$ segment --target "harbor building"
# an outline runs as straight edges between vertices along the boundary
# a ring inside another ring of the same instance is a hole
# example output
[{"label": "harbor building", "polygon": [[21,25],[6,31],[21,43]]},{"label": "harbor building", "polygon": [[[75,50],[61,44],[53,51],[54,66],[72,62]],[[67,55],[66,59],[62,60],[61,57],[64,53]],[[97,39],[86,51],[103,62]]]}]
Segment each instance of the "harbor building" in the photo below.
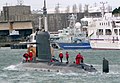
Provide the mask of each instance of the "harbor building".
[{"label": "harbor building", "polygon": [[26,21],[30,20],[28,21],[32,20],[32,17],[31,10],[30,6],[21,5],[18,5],[14,6],[5,6],[3,7],[3,11],[1,11],[1,16],[0,21],[8,21],[6,22],[13,21]]},{"label": "harbor building", "polygon": [[[19,38],[16,39],[21,41],[23,40],[33,32],[33,28],[32,17],[31,10],[30,6],[21,5],[17,5],[15,6],[4,6],[2,12],[1,10],[0,23],[0,36],[1,40],[0,42],[7,41],[5,42],[10,41],[11,41],[10,36],[13,35],[11,36],[15,35],[19,35]],[[17,31],[18,33],[18,34],[16,33]]]}]

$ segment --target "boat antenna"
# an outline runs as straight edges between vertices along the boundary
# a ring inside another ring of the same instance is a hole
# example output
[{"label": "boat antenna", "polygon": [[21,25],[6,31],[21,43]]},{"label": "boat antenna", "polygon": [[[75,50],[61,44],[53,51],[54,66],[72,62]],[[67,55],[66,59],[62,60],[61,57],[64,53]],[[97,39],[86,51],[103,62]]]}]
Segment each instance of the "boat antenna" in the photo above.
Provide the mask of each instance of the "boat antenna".
[{"label": "boat antenna", "polygon": [[101,10],[102,16],[103,17],[104,17],[105,9],[105,4],[107,4],[107,2],[100,2],[101,5],[102,3],[102,9],[101,7],[102,12]]},{"label": "boat antenna", "polygon": [[5,6],[8,6],[8,3],[6,1]]},{"label": "boat antenna", "polygon": [[55,11],[55,13],[60,13],[60,9],[58,8],[60,8],[60,4],[58,4],[60,3],[56,4]]},{"label": "boat antenna", "polygon": [[17,0],[18,5],[23,5],[23,2],[25,1],[21,0]]},{"label": "boat antenna", "polygon": [[73,14],[68,17],[70,22],[69,25],[70,28],[74,28],[76,20],[77,20],[77,15],[75,14]]}]

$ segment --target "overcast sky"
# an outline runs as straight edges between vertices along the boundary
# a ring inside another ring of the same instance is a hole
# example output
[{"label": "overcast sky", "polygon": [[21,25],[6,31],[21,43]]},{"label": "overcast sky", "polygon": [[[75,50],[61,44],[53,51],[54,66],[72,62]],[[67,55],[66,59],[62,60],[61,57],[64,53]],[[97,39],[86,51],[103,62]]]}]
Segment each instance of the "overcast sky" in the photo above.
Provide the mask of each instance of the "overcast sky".
[{"label": "overcast sky", "polygon": [[[78,5],[81,3],[82,5],[86,4],[90,4],[91,5],[95,3],[95,1],[98,5],[100,2],[104,2],[108,1],[106,2],[114,8],[119,7],[120,5],[120,0],[105,0],[107,1],[103,0],[46,0],[47,4],[47,8],[49,9],[53,8],[59,3],[61,8],[66,8],[68,5],[71,6],[75,4]],[[34,8],[34,10],[41,9],[43,6],[43,1],[45,0],[22,0],[20,0],[24,2],[23,3],[24,5],[28,5],[31,6],[32,11]],[[17,1],[21,1],[19,0],[0,0],[0,9],[2,9],[2,7],[6,5],[7,2],[7,5],[12,6],[19,4],[17,2]]]}]

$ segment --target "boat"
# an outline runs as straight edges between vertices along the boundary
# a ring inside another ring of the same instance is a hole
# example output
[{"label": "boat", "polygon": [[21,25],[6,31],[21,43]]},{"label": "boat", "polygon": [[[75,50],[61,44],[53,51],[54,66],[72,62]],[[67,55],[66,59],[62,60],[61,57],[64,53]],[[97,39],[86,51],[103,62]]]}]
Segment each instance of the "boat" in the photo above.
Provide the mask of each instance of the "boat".
[{"label": "boat", "polygon": [[20,36],[19,31],[13,30],[11,31],[10,31],[8,36],[9,40],[14,41],[20,41],[21,39],[21,34]]},{"label": "boat", "polygon": [[120,50],[120,17],[115,17],[111,14],[113,13],[105,13],[102,17],[94,18],[85,18],[81,19],[83,23],[86,22],[87,22],[87,25],[83,26],[88,28],[88,35],[90,38],[90,44],[92,49],[101,49],[105,50],[103,49],[110,50]]},{"label": "boat", "polygon": [[91,49],[90,43],[89,42],[89,38],[87,36],[87,32],[82,30],[80,22],[76,22],[77,17],[76,16],[78,15],[72,14],[70,17],[70,21],[69,19],[70,22],[69,27],[65,28],[61,29],[63,30],[58,30],[58,34],[54,34],[56,35],[54,36],[51,34],[50,33],[50,38],[52,46],[55,47],[56,47],[60,49]]},{"label": "boat", "polygon": [[31,46],[36,47],[36,33],[37,32],[33,33],[28,37],[26,42],[27,44],[27,48],[29,48]]}]

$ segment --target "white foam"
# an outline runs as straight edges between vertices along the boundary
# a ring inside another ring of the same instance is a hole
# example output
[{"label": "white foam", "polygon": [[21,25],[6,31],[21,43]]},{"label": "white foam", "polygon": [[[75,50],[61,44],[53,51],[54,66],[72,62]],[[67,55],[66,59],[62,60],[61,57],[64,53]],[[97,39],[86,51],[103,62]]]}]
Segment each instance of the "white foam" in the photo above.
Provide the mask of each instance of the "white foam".
[{"label": "white foam", "polygon": [[18,70],[18,68],[17,67],[22,63],[20,63],[16,65],[11,65],[7,67],[6,67],[2,70]]},{"label": "white foam", "polygon": [[31,77],[33,76],[28,73],[24,73],[24,74],[19,75],[19,78]]},{"label": "white foam", "polygon": [[1,72],[0,77],[4,77],[7,78],[9,76],[7,74],[3,73],[2,74]]},{"label": "white foam", "polygon": [[78,76],[79,74],[80,73],[68,72],[70,73],[61,72],[61,71],[57,73],[57,75],[61,75],[65,76],[63,75],[72,76]]},{"label": "white foam", "polygon": [[16,70],[16,66],[15,65],[11,65],[5,68],[3,69],[6,70]]}]

